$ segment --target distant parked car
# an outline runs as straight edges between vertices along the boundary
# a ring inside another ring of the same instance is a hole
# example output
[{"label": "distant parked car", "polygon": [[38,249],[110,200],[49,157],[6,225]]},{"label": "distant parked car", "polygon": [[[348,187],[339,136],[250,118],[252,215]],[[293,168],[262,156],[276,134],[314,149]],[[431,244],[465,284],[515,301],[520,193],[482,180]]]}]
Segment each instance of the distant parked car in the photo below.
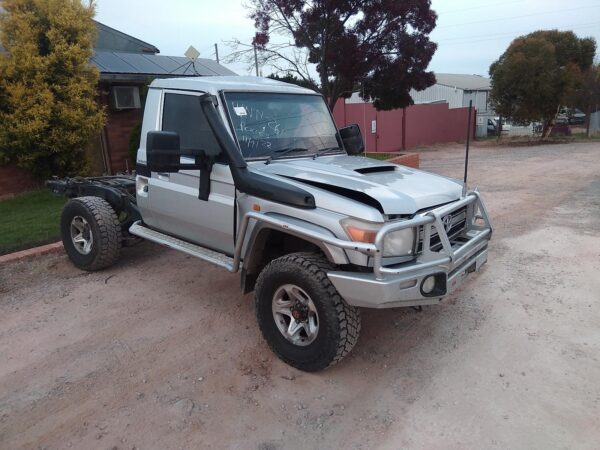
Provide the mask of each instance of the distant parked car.
[{"label": "distant parked car", "polygon": [[584,113],[580,110],[576,108],[570,108],[568,114],[568,120],[569,124],[574,125],[580,125],[585,123],[586,115],[585,113]]},{"label": "distant parked car", "polygon": [[[511,129],[512,124],[510,120],[506,119],[502,119],[502,132],[509,132]],[[499,117],[495,118],[496,123],[500,122],[499,121]]]},{"label": "distant parked car", "polygon": [[580,110],[576,108],[561,107],[555,119],[563,119],[567,120],[570,125],[580,125],[585,123],[586,116],[587,115]]},{"label": "distant parked car", "polygon": [[[493,135],[497,134],[498,131],[499,117],[494,117],[496,118],[489,118],[487,123],[487,127],[488,135],[492,134]],[[509,132],[511,128],[511,123],[504,119],[502,121],[502,131],[503,133],[507,133]]]}]

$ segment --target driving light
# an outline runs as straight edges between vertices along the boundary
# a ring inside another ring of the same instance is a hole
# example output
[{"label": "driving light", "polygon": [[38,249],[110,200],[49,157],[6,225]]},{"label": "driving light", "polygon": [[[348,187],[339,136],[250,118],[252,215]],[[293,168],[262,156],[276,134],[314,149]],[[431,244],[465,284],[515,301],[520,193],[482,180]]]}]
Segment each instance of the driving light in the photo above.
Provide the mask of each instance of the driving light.
[{"label": "driving light", "polygon": [[429,276],[423,281],[421,289],[424,294],[430,294],[433,290],[435,287],[435,276],[431,275],[432,276]]}]

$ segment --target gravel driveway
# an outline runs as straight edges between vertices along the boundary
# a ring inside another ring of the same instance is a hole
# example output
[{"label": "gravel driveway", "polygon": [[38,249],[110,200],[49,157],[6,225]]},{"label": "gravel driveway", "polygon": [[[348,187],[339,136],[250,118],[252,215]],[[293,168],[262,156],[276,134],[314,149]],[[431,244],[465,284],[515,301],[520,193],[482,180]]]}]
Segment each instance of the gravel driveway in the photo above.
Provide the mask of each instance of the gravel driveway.
[{"label": "gravel driveway", "polygon": [[[347,448],[500,449],[599,448],[600,437],[600,143],[513,148],[474,147],[469,180],[483,192],[496,227],[487,266],[441,304],[418,311],[411,309],[364,311],[362,335],[352,354],[341,364],[323,373],[305,374],[283,364],[270,353],[256,326],[251,295],[241,296],[238,277],[190,257],[147,243],[125,250],[121,263],[109,270],[90,274],[75,269],[62,253],[0,267],[0,449],[30,448],[171,449],[227,448],[244,449]],[[422,152],[422,168],[454,177],[462,176],[462,146]]]}]

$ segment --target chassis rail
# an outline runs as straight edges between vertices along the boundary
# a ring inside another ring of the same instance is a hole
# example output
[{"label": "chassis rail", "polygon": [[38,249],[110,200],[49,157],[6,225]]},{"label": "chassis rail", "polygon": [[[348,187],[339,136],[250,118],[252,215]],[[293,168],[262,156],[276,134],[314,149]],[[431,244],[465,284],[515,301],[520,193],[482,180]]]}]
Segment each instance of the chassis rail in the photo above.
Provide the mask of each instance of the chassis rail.
[{"label": "chassis rail", "polygon": [[136,204],[135,189],[136,183],[135,176],[127,175],[116,175],[114,176],[90,177],[56,178],[46,181],[46,185],[55,195],[64,195],[69,198],[85,196],[94,196],[102,198],[108,202],[118,214],[122,213],[126,213],[127,217],[122,223],[123,229],[126,230],[136,221],[141,220],[141,216]]}]

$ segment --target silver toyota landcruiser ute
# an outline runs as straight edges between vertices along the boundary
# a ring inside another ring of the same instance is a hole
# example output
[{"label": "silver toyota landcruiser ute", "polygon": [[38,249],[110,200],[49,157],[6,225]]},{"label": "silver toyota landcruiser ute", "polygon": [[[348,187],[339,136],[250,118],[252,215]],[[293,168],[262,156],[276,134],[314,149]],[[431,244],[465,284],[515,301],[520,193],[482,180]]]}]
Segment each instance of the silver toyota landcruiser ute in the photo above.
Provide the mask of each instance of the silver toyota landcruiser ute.
[{"label": "silver toyota landcruiser ute", "polygon": [[416,307],[435,304],[458,287],[468,274],[478,271],[487,259],[487,246],[493,230],[480,195],[476,190],[468,192],[461,182],[409,168],[360,156],[365,151],[360,129],[354,125],[338,130],[323,97],[308,89],[263,78],[247,77],[207,77],[155,80],[148,90],[135,176],[55,179],[48,182],[52,189],[71,198],[62,212],[61,229],[65,249],[75,265],[85,270],[99,270],[116,263],[121,247],[143,238],[192,255],[233,272],[240,272],[242,292],[255,292],[255,310],[260,329],[271,349],[285,362],[304,371],[318,371],[339,362],[355,346],[360,330],[360,308]]}]

